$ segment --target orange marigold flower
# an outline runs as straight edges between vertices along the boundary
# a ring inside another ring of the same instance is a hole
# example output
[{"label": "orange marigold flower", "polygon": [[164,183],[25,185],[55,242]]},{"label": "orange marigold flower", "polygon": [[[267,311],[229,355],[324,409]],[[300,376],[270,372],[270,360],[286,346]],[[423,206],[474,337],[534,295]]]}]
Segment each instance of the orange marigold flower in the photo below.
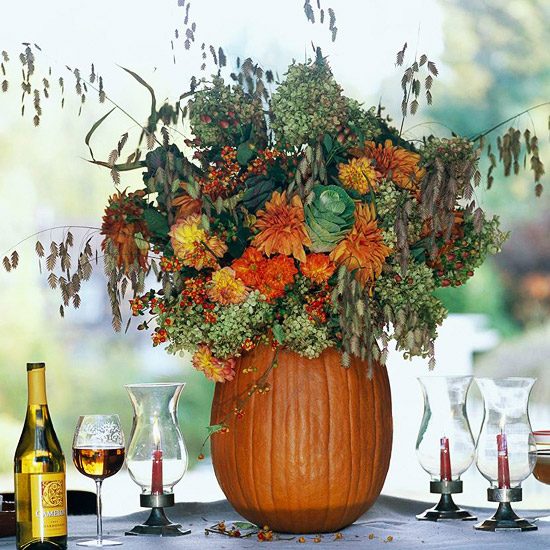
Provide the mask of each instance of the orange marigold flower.
[{"label": "orange marigold flower", "polygon": [[289,205],[285,192],[281,193],[275,190],[270,199],[265,205],[265,210],[258,211],[255,227],[260,230],[252,244],[269,256],[276,254],[282,254],[286,256],[293,256],[301,261],[305,261],[305,255],[304,246],[309,246],[311,242],[307,232],[304,220],[304,211],[300,196],[293,196]]},{"label": "orange marigold flower", "polygon": [[338,175],[341,182],[344,187],[355,191],[362,195],[372,190],[376,190],[376,182],[377,174],[369,158],[363,157],[358,158],[353,158],[347,163],[341,163],[338,167]]},{"label": "orange marigold flower", "polygon": [[306,261],[300,265],[300,269],[303,275],[318,284],[322,284],[328,281],[334,272],[336,268],[335,264],[330,259],[327,255],[318,253],[310,254],[306,257]]},{"label": "orange marigold flower", "polygon": [[213,356],[212,352],[206,344],[201,344],[193,355],[192,362],[194,367],[198,370],[203,372],[207,378],[220,383],[233,380],[235,373],[235,359],[231,358],[226,360],[221,360]]},{"label": "orange marigold flower", "polygon": [[349,272],[356,271],[355,277],[363,287],[374,282],[380,274],[386,258],[392,250],[384,244],[382,234],[376,223],[375,215],[369,206],[357,204],[355,212],[355,224],[350,232],[333,250],[330,255],[330,259],[340,266],[345,266]]},{"label": "orange marigold flower", "polygon": [[283,296],[286,286],[293,283],[295,275],[298,271],[296,267],[293,259],[283,255],[279,255],[267,261],[259,287],[260,292],[264,295],[267,301]]},{"label": "orange marigold flower", "polygon": [[366,142],[364,148],[359,154],[375,161],[374,164],[376,171],[380,173],[381,177],[390,179],[401,188],[413,191],[417,190],[419,184],[425,174],[425,170],[419,167],[420,155],[395,145],[388,138],[383,145],[370,141]]},{"label": "orange marigold flower", "polygon": [[244,284],[241,280],[236,279],[234,270],[228,267],[226,267],[217,271],[212,274],[211,286],[208,291],[209,298],[214,302],[224,305],[242,303],[245,299],[248,293]]},{"label": "orange marigold flower", "polygon": [[109,241],[117,248],[117,267],[124,267],[126,271],[137,261],[140,267],[146,268],[149,248],[148,240],[149,236],[148,227],[143,219],[142,221],[143,209],[139,203],[141,199],[139,194],[122,192],[112,195],[109,199],[103,218],[101,233],[105,238],[102,243],[102,250],[106,252]]},{"label": "orange marigold flower", "polygon": [[244,252],[241,257],[232,263],[232,267],[235,271],[236,277],[240,279],[245,285],[256,290],[259,287],[267,260],[260,251],[253,247],[249,247]]},{"label": "orange marigold flower", "polygon": [[175,254],[184,264],[200,270],[205,267],[214,268],[218,267],[217,259],[223,256],[227,250],[226,244],[215,235],[211,236],[201,227],[201,219],[200,215],[196,214],[181,220],[173,225],[170,232],[168,234],[171,238],[171,243]]}]

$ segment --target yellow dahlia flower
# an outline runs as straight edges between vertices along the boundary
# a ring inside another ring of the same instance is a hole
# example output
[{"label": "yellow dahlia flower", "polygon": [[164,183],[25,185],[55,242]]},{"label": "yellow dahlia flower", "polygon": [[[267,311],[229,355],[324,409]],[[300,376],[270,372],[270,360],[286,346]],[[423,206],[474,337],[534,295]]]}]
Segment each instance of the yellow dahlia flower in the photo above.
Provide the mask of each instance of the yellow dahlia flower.
[{"label": "yellow dahlia flower", "polygon": [[376,172],[369,159],[365,157],[353,158],[346,164],[341,163],[338,167],[339,173],[339,178],[343,186],[348,189],[354,190],[360,194],[363,195],[371,190],[376,190]]},{"label": "yellow dahlia flower", "polygon": [[211,350],[205,344],[201,344],[193,355],[192,362],[194,367],[198,370],[203,372],[208,379],[222,383],[226,381],[230,381],[234,379],[235,373],[235,361],[233,358],[225,360],[221,360],[213,356]]},{"label": "yellow dahlia flower", "polygon": [[210,236],[201,226],[201,219],[200,215],[196,214],[183,219],[174,224],[168,234],[171,238],[171,243],[175,254],[184,264],[200,270],[206,267],[214,268],[218,266],[217,258],[222,257],[228,249],[225,243],[216,236]]},{"label": "yellow dahlia flower", "polygon": [[248,293],[244,284],[241,280],[235,278],[235,272],[228,266],[213,273],[212,277],[211,286],[208,291],[209,298],[214,302],[224,305],[242,303],[245,299]]}]

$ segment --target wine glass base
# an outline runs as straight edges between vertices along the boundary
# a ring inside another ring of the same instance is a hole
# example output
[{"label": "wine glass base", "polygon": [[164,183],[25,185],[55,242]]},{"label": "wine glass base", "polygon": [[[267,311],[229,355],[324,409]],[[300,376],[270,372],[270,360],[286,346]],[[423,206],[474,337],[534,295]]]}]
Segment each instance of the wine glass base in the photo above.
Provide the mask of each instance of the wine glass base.
[{"label": "wine glass base", "polygon": [[110,539],[104,539],[100,541],[96,539],[92,539],[94,540],[77,541],[75,545],[82,546],[100,548],[110,546],[118,546],[123,544],[122,542]]}]

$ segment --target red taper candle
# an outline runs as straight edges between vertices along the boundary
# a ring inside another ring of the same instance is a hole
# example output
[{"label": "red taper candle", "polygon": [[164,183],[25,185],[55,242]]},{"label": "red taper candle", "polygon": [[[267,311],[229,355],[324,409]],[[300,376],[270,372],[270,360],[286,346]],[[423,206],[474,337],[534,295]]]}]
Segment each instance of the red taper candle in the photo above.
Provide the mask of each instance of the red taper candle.
[{"label": "red taper candle", "polygon": [[153,435],[156,447],[152,454],[152,473],[151,494],[158,495],[163,493],[163,452],[160,445],[160,432],[158,426],[158,420],[155,418],[153,429]]},{"label": "red taper candle", "polygon": [[449,444],[449,439],[445,436],[440,439],[440,479],[443,481],[452,481],[451,466]]},{"label": "red taper candle", "polygon": [[506,489],[510,488],[510,478],[508,454],[507,441],[506,434],[501,431],[501,433],[497,435],[498,461],[498,487],[502,489]]}]

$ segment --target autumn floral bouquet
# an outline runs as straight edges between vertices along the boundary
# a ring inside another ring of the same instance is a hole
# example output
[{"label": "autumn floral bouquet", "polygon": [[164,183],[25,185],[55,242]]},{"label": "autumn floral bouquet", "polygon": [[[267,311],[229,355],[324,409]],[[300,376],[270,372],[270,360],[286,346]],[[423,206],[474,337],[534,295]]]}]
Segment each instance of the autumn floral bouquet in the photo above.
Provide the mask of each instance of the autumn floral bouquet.
[{"label": "autumn floral bouquet", "polygon": [[[406,356],[433,357],[437,329],[447,314],[434,289],[464,284],[490,253],[497,252],[505,238],[496,218],[487,219],[471,200],[474,186],[479,183],[478,152],[471,141],[458,137],[409,142],[376,109],[365,110],[358,102],[345,96],[322,55],[311,62],[292,64],[274,92],[269,91],[274,77],[245,62],[230,86],[219,75],[196,82],[185,109],[192,137],[173,142],[164,126],[161,131],[164,140],[143,159],[131,158],[130,165],[143,167],[143,182],[136,191],[120,190],[110,197],[103,219],[102,234],[114,318],[120,317],[120,284],[127,278],[135,289],[130,309],[141,321],[139,328],[151,331],[153,345],[167,344],[169,353],[193,352],[193,365],[215,382],[233,380],[235,358],[263,342],[289,349],[306,358],[315,358],[330,346],[341,350],[344,367],[354,355],[371,362],[384,361],[391,337]],[[147,271],[153,270],[159,284],[143,292]]]}]

